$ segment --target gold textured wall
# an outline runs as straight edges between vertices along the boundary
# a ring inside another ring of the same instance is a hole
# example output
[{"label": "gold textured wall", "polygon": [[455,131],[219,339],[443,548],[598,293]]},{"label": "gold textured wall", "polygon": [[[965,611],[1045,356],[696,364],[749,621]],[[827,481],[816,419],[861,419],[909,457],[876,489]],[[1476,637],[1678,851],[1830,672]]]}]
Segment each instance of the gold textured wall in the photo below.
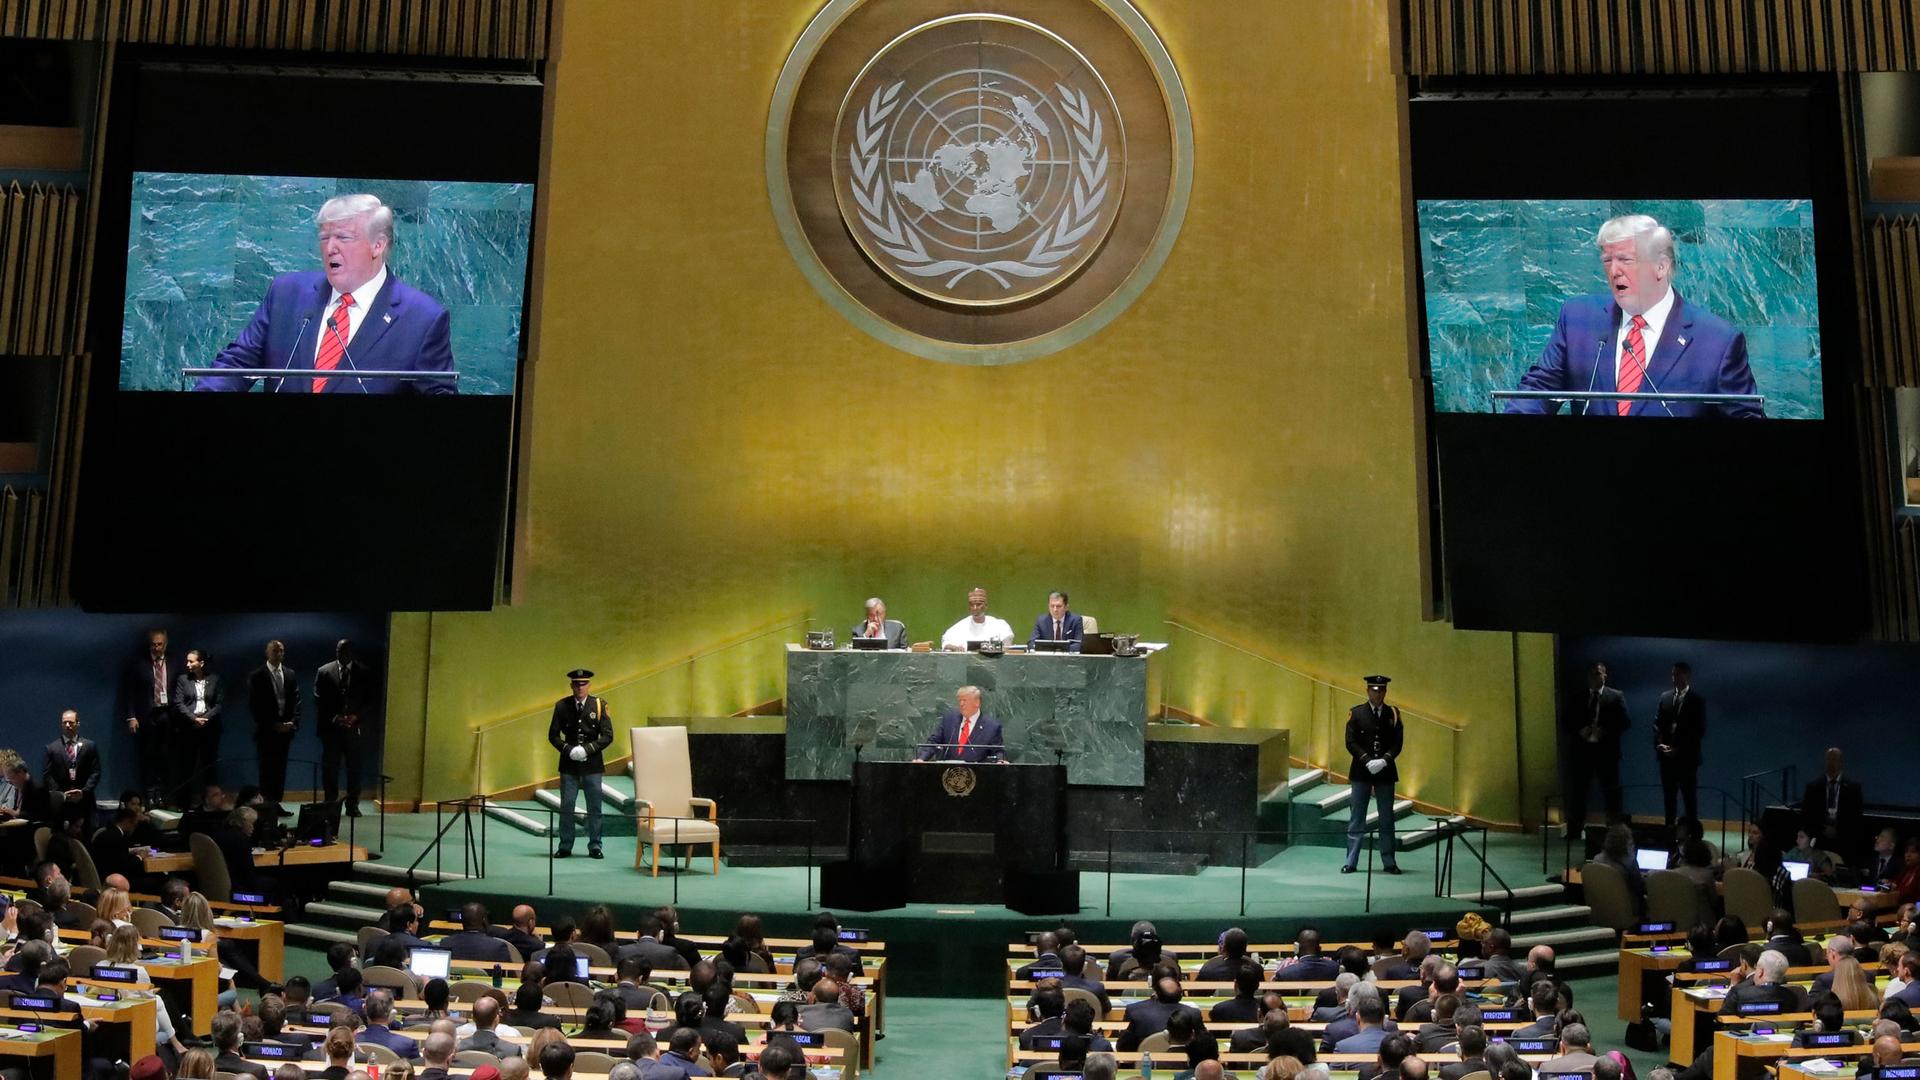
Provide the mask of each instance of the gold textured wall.
[{"label": "gold textured wall", "polygon": [[[1195,183],[1182,237],[1155,284],[1108,329],[1058,355],[1008,367],[972,368],[914,358],[879,344],[833,313],[800,276],[777,235],[765,188],[762,148],[773,79],[818,0],[571,2],[556,17],[551,81],[515,602],[493,613],[397,617],[389,759],[398,792],[444,799],[472,789],[472,729],[541,708],[566,692],[563,672],[582,664],[617,679],[665,671],[611,697],[617,715],[726,711],[780,695],[779,634],[680,669],[671,664],[804,612],[846,631],[867,594],[882,593],[918,640],[962,615],[967,586],[985,584],[1000,615],[1027,626],[1056,585],[1107,628],[1165,637],[1167,617],[1347,686],[1375,668],[1394,674],[1397,701],[1466,728],[1454,746],[1474,764],[1458,795],[1472,811],[1506,821],[1518,813],[1515,700],[1537,721],[1551,680],[1549,644],[1421,621],[1414,386],[1407,374],[1398,122],[1387,2],[1213,4],[1140,0],[1185,77],[1195,120]],[[1239,725],[1289,722],[1265,706],[1259,670],[1191,662],[1169,702]],[[490,747],[482,784],[498,789],[552,767],[541,721],[513,727],[521,753]],[[1531,772],[1551,759],[1528,745]]]}]

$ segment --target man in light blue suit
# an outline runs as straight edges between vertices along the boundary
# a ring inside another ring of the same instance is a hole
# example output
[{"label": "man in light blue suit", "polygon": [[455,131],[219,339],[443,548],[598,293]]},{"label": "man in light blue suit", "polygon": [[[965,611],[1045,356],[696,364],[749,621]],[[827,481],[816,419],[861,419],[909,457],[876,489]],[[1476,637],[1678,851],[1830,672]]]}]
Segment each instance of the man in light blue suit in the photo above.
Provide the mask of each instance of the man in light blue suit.
[{"label": "man in light blue suit", "polygon": [[1028,643],[1030,648],[1036,640],[1069,641],[1068,652],[1080,652],[1084,634],[1083,621],[1081,616],[1070,611],[1068,607],[1068,595],[1061,590],[1049,593],[1047,612],[1037,617]]},{"label": "man in light blue suit", "polygon": [[[1541,355],[1518,383],[1521,390],[1583,392],[1754,394],[1756,390],[1743,333],[1704,308],[1687,302],[1672,287],[1674,248],[1672,232],[1648,215],[1626,215],[1604,222],[1595,238],[1610,292],[1571,298],[1562,304],[1553,334]],[[1573,413],[1588,416],[1629,416],[1762,418],[1762,404],[1751,402],[1716,403],[1644,400],[1620,401],[1570,402]],[[1507,413],[1557,413],[1562,403],[1548,399],[1507,400]]]},{"label": "man in light blue suit", "polygon": [[393,213],[375,196],[361,194],[330,198],[316,216],[322,270],[286,273],[275,277],[246,327],[211,363],[214,368],[338,371],[338,376],[257,380],[233,376],[202,376],[194,390],[244,392],[259,380],[268,393],[455,394],[455,380],[449,378],[413,379],[363,378],[356,371],[454,372],[449,313],[437,301],[388,273],[386,262],[393,240]]}]

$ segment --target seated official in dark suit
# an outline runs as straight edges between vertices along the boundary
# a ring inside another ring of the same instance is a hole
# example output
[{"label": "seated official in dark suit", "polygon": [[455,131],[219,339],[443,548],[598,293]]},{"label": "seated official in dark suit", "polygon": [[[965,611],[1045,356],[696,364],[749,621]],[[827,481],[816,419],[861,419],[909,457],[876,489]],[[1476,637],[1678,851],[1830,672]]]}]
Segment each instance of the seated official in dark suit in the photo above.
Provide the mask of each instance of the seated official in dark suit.
[{"label": "seated official in dark suit", "polygon": [[1069,611],[1067,593],[1056,591],[1049,594],[1047,612],[1037,617],[1029,641],[1029,646],[1038,641],[1069,641],[1068,652],[1079,652],[1084,638],[1084,624],[1082,616]]},{"label": "seated official in dark suit", "polygon": [[356,1043],[381,1045],[405,1059],[412,1060],[419,1056],[419,1044],[413,1038],[393,1032],[390,1025],[393,1012],[393,999],[391,991],[384,989],[375,989],[366,996],[364,1012],[368,1025],[356,1035]]},{"label": "seated official in dark suit", "polygon": [[1041,932],[1034,944],[1036,959],[1016,970],[1014,977],[1015,981],[1034,981],[1034,971],[1039,970],[1059,970],[1061,966],[1058,939],[1052,931]]},{"label": "seated official in dark suit", "polygon": [[956,692],[956,708],[945,713],[940,719],[928,742],[917,749],[915,761],[956,759],[970,763],[1001,762],[1005,760],[1002,728],[999,722],[981,711],[981,690],[974,686],[962,686]]},{"label": "seated official in dark suit", "polygon": [[1790,961],[1779,951],[1769,948],[1761,953],[1752,978],[1731,986],[1723,1000],[1721,1012],[1727,1015],[1739,1015],[1742,1006],[1762,1002],[1773,1002],[1790,1011],[1798,1004],[1798,996],[1784,984]]},{"label": "seated official in dark suit", "polygon": [[887,649],[906,649],[910,646],[907,640],[907,629],[902,621],[887,618],[887,610],[884,601],[879,596],[867,599],[865,606],[865,618],[853,627],[853,637],[866,639],[877,638],[885,639]]},{"label": "seated official in dark suit", "polygon": [[241,1053],[243,1040],[239,1013],[230,1010],[223,1010],[214,1014],[211,1023],[211,1035],[216,1055],[213,1067],[219,1072],[252,1077],[256,1080],[269,1080],[269,1072],[264,1066],[248,1061]]},{"label": "seated official in dark suit", "polygon": [[1063,989],[1080,989],[1091,993],[1098,999],[1100,1016],[1105,1016],[1111,1010],[1111,1002],[1108,991],[1102,981],[1086,975],[1088,960],[1085,950],[1076,944],[1063,946],[1060,951],[1060,961],[1063,974],[1060,981]]},{"label": "seated official in dark suit", "polygon": [[489,920],[485,907],[477,901],[470,901],[461,907],[462,931],[443,937],[439,947],[449,950],[452,960],[497,961],[503,963],[515,963],[518,959],[512,946],[505,941],[489,933]]},{"label": "seated official in dark suit", "polygon": [[1194,979],[1201,982],[1230,981],[1236,977],[1240,967],[1247,959],[1248,936],[1243,929],[1236,927],[1230,929],[1221,935],[1218,954],[1205,961]]},{"label": "seated official in dark suit", "polygon": [[1859,783],[1844,776],[1844,755],[1838,747],[1826,749],[1823,775],[1806,784],[1800,809],[1802,826],[1821,848],[1834,853],[1841,862],[1852,858],[1857,852],[1862,837],[1864,813],[1863,789]]},{"label": "seated official in dark suit", "polygon": [[122,803],[115,811],[113,821],[96,832],[90,845],[90,851],[98,872],[104,877],[118,874],[124,876],[131,883],[138,883],[146,877],[142,862],[133,853],[133,834],[138,822],[137,808]]},{"label": "seated official in dark suit", "polygon": [[[1234,975],[1235,993],[1233,997],[1218,1002],[1209,1010],[1208,1019],[1214,1023],[1246,1023],[1258,1020],[1262,1013],[1259,998],[1259,987],[1263,977],[1262,969],[1250,960],[1243,960],[1239,969]],[[1204,978],[1195,981],[1211,981]]]},{"label": "seated official in dark suit", "polygon": [[1272,980],[1282,982],[1325,982],[1334,980],[1340,971],[1337,961],[1322,952],[1321,937],[1317,929],[1309,927],[1301,930],[1296,937],[1296,956],[1294,960],[1278,963]]},{"label": "seated official in dark suit", "polygon": [[521,904],[513,908],[511,925],[490,928],[490,934],[505,941],[519,953],[522,960],[529,959],[547,946],[533,931],[537,924],[537,913],[531,905]]},{"label": "seated official in dark suit", "polygon": [[1053,984],[1053,980],[1046,980],[1033,994],[1028,1006],[1030,1025],[1018,1035],[1020,1048],[1025,1051],[1033,1051],[1038,1040],[1064,1035],[1065,998],[1059,987]]},{"label": "seated official in dark suit", "polygon": [[[1322,1034],[1321,1049],[1325,1052],[1333,1052],[1340,1049],[1341,1043],[1363,1032],[1370,1025],[1390,1033],[1398,1028],[1387,1014],[1379,988],[1371,983],[1356,983],[1349,992],[1347,1002],[1348,1017],[1328,1023]],[[1360,1051],[1367,1052],[1376,1051],[1381,1037],[1377,1032]],[[1364,1018],[1369,1015],[1374,1018],[1370,1021]]]},{"label": "seated official in dark suit", "polygon": [[1459,1080],[1469,1073],[1488,1070],[1488,1065],[1484,1057],[1488,1043],[1484,1028],[1476,1025],[1461,1028],[1458,1038],[1458,1049],[1459,1061],[1441,1065],[1439,1070],[1440,1080]]},{"label": "seated official in dark suit", "polygon": [[1155,982],[1152,997],[1127,1005],[1123,1015],[1128,1025],[1121,1034],[1116,1044],[1119,1051],[1126,1052],[1137,1050],[1141,1041],[1150,1036],[1166,1030],[1168,1021],[1176,1013],[1188,1013],[1197,1025],[1201,1020],[1198,1009],[1182,1003],[1183,991],[1180,982],[1169,976],[1163,976]]}]

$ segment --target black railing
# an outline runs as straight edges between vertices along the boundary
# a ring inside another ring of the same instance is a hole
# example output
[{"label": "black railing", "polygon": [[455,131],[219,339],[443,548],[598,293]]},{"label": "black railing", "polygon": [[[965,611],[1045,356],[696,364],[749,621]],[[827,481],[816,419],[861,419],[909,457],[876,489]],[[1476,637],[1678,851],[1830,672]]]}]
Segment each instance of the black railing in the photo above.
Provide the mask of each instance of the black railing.
[{"label": "black railing", "polygon": [[[462,874],[468,877],[485,877],[486,827],[488,796],[483,794],[461,799],[443,801],[435,804],[435,832],[428,844],[407,868],[407,880],[410,888],[415,886],[419,868],[429,854],[433,855],[435,880],[439,881],[444,873],[442,861],[443,841],[449,829],[459,823],[463,829],[462,854]],[[477,812],[481,821],[477,837],[473,826],[473,818]],[[549,876],[549,895],[553,892]]]},{"label": "black railing", "polygon": [[[1742,831],[1748,823],[1761,821],[1766,807],[1774,801],[1791,806],[1797,802],[1797,765],[1789,765],[1747,774],[1741,778]],[[1770,780],[1777,775],[1779,779],[1778,796],[1769,794]]]},{"label": "black railing", "polygon": [[[1456,840],[1478,862],[1480,870],[1479,904],[1485,904],[1488,892],[1487,883],[1490,875],[1503,893],[1500,925],[1510,928],[1516,899],[1513,889],[1490,863],[1487,857],[1489,831],[1486,827],[1451,821],[1444,817],[1429,818],[1444,839],[1444,843],[1435,845],[1435,874],[1434,897],[1439,898],[1453,896]],[[1471,831],[1480,833],[1480,846],[1476,847],[1468,835]]]}]

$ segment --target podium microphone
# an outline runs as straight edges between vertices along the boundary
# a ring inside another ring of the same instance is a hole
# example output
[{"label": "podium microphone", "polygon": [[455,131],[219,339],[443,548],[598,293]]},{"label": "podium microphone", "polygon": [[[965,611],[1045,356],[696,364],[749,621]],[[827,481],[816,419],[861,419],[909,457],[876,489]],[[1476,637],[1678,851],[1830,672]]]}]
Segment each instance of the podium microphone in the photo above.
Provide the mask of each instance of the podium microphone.
[{"label": "podium microphone", "polygon": [[[282,370],[290,370],[298,349],[299,343],[304,336],[305,331],[314,317],[313,313],[308,313],[303,320],[301,327],[288,351]],[[271,380],[272,386],[270,392],[275,393],[279,392],[285,381],[284,379]]]},{"label": "podium microphone", "polygon": [[[1598,369],[1603,359],[1608,343],[1607,338],[1603,336],[1597,343],[1595,356],[1590,371],[1590,378],[1587,390],[1590,394],[1596,385]],[[1581,412],[1582,417],[1587,415],[1593,400],[1589,398],[1582,401]]]},{"label": "podium microphone", "polygon": [[[1654,394],[1661,395],[1662,393],[1652,377],[1650,367],[1643,364],[1642,368],[1643,376],[1646,380],[1648,385],[1652,387]],[[1670,418],[1675,418],[1663,395],[1658,402]]]}]

